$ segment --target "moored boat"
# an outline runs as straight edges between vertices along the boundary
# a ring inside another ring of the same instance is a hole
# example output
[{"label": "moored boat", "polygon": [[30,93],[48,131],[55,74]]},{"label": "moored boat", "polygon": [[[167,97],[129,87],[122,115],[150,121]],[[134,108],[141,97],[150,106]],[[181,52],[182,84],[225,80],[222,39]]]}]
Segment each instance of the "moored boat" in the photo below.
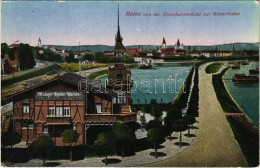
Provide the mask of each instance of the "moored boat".
[{"label": "moored boat", "polygon": [[259,68],[255,68],[257,69],[251,69],[248,71],[252,74],[259,74]]},{"label": "moored boat", "polygon": [[140,69],[150,69],[154,66],[151,64],[141,64],[140,67]]},{"label": "moored boat", "polygon": [[240,65],[235,65],[230,68],[234,69],[240,69]]},{"label": "moored boat", "polygon": [[235,74],[235,76],[233,78],[233,82],[238,83],[258,83],[259,81],[259,77],[255,76],[247,76],[244,74]]},{"label": "moored boat", "polygon": [[243,65],[248,65],[249,63],[247,59],[243,61],[242,64]]}]

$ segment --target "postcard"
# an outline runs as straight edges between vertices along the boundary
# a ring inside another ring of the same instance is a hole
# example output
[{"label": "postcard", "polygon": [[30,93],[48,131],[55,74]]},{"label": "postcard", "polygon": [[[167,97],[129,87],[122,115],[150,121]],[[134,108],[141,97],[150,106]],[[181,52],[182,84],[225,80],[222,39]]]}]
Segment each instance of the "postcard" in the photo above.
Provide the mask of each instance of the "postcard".
[{"label": "postcard", "polygon": [[1,164],[5,167],[152,167],[255,167],[259,165],[259,1],[104,1],[1,1]]}]

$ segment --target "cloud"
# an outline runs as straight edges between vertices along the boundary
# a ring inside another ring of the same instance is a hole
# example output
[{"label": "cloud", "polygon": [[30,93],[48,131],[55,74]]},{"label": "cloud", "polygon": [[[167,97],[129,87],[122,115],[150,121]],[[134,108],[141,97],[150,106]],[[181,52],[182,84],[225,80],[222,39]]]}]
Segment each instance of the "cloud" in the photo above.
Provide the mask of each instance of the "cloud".
[{"label": "cloud", "polygon": [[138,31],[141,31],[141,29],[139,28],[135,29]]}]

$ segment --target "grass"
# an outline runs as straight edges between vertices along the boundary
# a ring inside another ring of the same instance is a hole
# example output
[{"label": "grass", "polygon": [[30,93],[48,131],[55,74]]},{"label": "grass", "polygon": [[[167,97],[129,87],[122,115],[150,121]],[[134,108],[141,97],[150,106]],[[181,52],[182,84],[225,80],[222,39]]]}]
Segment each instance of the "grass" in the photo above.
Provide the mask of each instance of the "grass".
[{"label": "grass", "polygon": [[222,63],[213,63],[209,65],[208,65],[205,70],[207,74],[210,74],[218,72],[219,68],[220,69],[222,65]]},{"label": "grass", "polygon": [[101,71],[95,72],[89,75],[88,76],[87,78],[91,80],[92,80],[99,76],[104,75],[108,73],[108,70],[105,70]]},{"label": "grass", "polygon": [[[77,63],[59,63],[58,65],[62,67],[62,68],[67,70],[71,72],[75,72],[79,71],[79,64]],[[107,64],[102,64],[98,63],[100,64],[95,64],[81,65],[81,70],[84,70],[96,68],[107,66]]]},{"label": "grass", "polygon": [[8,87],[8,86],[13,84],[16,83],[26,80],[43,75],[47,74],[48,75],[54,74],[59,72],[63,70],[59,65],[55,64],[43,68],[32,70],[34,71],[27,71],[26,73],[18,74],[20,73],[14,75],[14,78],[10,78],[2,79],[2,85],[1,83],[2,88]]},{"label": "grass", "polygon": [[223,82],[222,77],[228,69],[230,67],[226,67],[220,74],[213,75],[212,77],[212,81],[217,98],[221,105],[221,106],[224,111],[224,112],[235,113],[241,113],[241,111],[234,101],[233,101],[225,87]]}]

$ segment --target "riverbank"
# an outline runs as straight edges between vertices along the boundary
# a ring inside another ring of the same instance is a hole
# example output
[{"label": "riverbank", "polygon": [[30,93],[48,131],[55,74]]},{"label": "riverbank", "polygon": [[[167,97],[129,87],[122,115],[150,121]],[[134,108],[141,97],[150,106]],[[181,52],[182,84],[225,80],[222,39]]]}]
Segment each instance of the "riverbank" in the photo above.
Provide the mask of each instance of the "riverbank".
[{"label": "riverbank", "polygon": [[242,151],[247,161],[249,166],[257,166],[259,163],[259,136],[258,129],[253,123],[247,116],[242,109],[235,100],[230,93],[227,87],[223,78],[224,75],[229,68],[230,67],[225,67],[220,74],[213,75],[212,79],[213,79],[214,88],[220,103],[223,109],[231,127],[236,139],[237,140]]},{"label": "riverbank", "polygon": [[190,147],[184,152],[176,156],[161,162],[154,164],[150,164],[146,166],[155,166],[160,167],[165,166],[170,167],[174,166],[178,167],[203,166],[201,167],[210,166],[243,166],[247,166],[247,163],[239,146],[236,140],[229,124],[222,110],[215,94],[214,93],[214,89],[212,83],[212,75],[206,74],[205,71],[206,66],[210,64],[210,62],[201,66],[201,70],[199,70],[199,113],[200,117],[198,119],[199,122],[197,126],[198,128],[195,139]]}]

